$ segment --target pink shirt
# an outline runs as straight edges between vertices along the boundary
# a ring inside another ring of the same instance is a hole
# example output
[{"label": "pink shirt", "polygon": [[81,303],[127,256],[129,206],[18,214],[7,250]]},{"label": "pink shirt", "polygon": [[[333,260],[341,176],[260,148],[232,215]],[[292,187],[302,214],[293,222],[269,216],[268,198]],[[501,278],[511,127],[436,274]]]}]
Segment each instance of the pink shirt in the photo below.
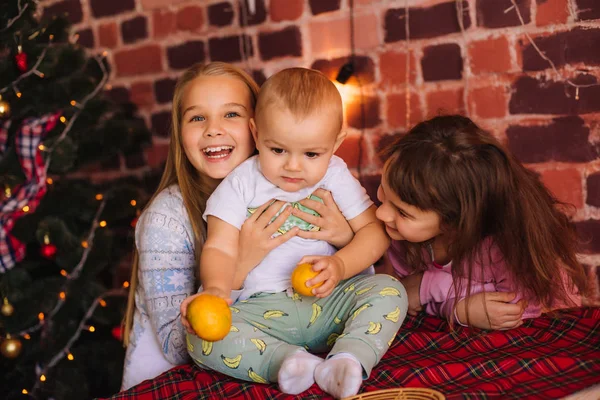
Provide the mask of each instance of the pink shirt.
[{"label": "pink shirt", "polygon": [[[452,314],[455,303],[455,294],[451,272],[452,262],[445,265],[440,265],[434,262],[428,252],[425,249],[423,255],[428,267],[423,275],[420,290],[420,301],[425,310],[429,314],[449,319]],[[511,303],[515,303],[523,298],[523,293],[519,293],[517,286],[509,275],[505,265],[504,259],[498,248],[494,244],[490,250],[491,257],[487,256],[492,240],[485,240],[482,245],[483,255],[482,259],[483,267],[482,273],[478,257],[476,257],[470,291],[471,295],[481,292],[514,292],[518,294]],[[405,261],[405,254],[399,241],[393,240],[387,254],[390,261],[397,275],[401,278],[405,277],[412,272]],[[523,314],[523,319],[539,317],[541,313],[541,307],[537,301],[529,299],[528,306]],[[466,297],[467,283],[464,282],[456,302]],[[455,320],[460,323],[454,314]]]}]

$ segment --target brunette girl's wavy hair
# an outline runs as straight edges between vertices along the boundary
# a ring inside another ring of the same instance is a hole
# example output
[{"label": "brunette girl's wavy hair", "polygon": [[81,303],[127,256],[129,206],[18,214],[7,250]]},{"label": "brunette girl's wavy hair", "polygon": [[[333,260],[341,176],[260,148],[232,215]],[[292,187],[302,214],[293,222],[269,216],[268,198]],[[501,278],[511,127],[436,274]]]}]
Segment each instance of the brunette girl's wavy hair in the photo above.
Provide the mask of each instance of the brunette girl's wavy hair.
[{"label": "brunette girl's wavy hair", "polygon": [[[583,295],[586,288],[585,270],[576,258],[578,239],[573,225],[560,208],[566,206],[552,196],[535,173],[527,169],[503,148],[498,141],[466,117],[453,115],[437,117],[417,124],[405,135],[398,138],[382,152],[387,159],[384,170],[384,176],[390,188],[401,200],[422,210],[435,211],[440,217],[442,231],[450,237],[449,255],[452,261],[452,272],[456,297],[461,290],[462,277],[470,282],[477,264],[483,267],[485,256],[488,266],[491,261],[491,254],[481,254],[485,239],[489,238],[497,245],[503,256],[510,275],[527,298],[537,300],[546,309],[551,309],[560,304],[574,305],[570,295],[576,286]],[[424,270],[423,247],[427,244],[402,242],[406,249],[408,262],[416,271]],[[470,295],[471,285],[467,283],[466,293]]]},{"label": "brunette girl's wavy hair", "polygon": [[[214,189],[214,184],[194,167],[188,159],[183,148],[181,133],[184,93],[190,82],[202,76],[228,76],[239,80],[246,84],[253,109],[256,105],[259,87],[251,76],[241,69],[233,65],[222,62],[212,62],[207,64],[196,64],[187,69],[178,80],[174,92],[172,107],[171,129],[169,149],[165,167],[161,180],[156,191],[147,204],[149,205],[160,192],[173,184],[178,184],[184,201],[195,236],[195,249],[199,249],[204,243],[206,232],[202,217],[208,199]],[[135,295],[138,278],[138,255],[136,250],[134,256],[128,302],[124,320],[124,331],[123,336],[124,346],[128,345],[135,307]]]}]

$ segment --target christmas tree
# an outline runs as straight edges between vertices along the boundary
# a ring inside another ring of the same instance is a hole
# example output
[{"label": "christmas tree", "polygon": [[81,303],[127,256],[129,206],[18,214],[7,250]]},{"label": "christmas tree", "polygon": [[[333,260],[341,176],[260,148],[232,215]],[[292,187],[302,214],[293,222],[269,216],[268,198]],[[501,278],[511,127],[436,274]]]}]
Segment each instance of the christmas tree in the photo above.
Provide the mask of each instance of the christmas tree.
[{"label": "christmas tree", "polygon": [[149,141],[149,134],[142,120],[135,117],[133,108],[114,105],[104,94],[111,69],[103,55],[89,54],[76,43],[77,36],[71,34],[67,21],[60,18],[41,19],[36,13],[36,0],[7,0],[0,3],[0,372],[0,388],[4,399],[28,398],[83,399],[112,394],[119,389],[124,351],[119,336],[119,328],[126,299],[127,282],[115,282],[115,270],[125,255],[131,254],[133,229],[144,195],[133,182],[114,182],[97,186],[82,178],[82,168],[98,168],[104,161],[139,149]]}]

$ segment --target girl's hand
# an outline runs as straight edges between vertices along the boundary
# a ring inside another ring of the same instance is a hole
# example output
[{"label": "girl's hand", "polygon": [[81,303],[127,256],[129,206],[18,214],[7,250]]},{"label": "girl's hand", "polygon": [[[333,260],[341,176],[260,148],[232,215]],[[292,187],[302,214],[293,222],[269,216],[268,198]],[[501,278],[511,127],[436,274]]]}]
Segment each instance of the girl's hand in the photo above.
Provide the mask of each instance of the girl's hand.
[{"label": "girl's hand", "polygon": [[517,293],[501,292],[482,292],[471,295],[469,299],[462,299],[457,306],[457,316],[460,323],[467,324],[466,307],[468,307],[469,315],[469,323],[473,326],[481,329],[504,330],[515,328],[523,324],[522,318],[524,311],[528,305],[526,300],[521,300],[516,303],[510,303],[515,297]]},{"label": "girl's hand", "polygon": [[320,227],[320,230],[315,232],[309,231],[299,231],[297,236],[307,239],[314,239],[326,241],[339,249],[348,244],[355,235],[347,221],[337,206],[330,191],[319,188],[313,194],[322,199],[324,203],[309,199],[300,200],[300,204],[315,211],[320,214],[320,218],[297,209],[293,209],[292,214],[307,222]]},{"label": "girl's hand", "polygon": [[315,272],[320,272],[317,276],[307,281],[306,284],[309,287],[324,282],[322,286],[312,289],[314,295],[319,298],[323,298],[329,296],[337,285],[343,278],[345,274],[345,265],[342,259],[334,255],[332,256],[306,256],[302,258],[298,264],[309,263],[313,265],[312,268]]},{"label": "girl's hand", "polygon": [[422,311],[422,306],[420,300],[420,287],[423,276],[423,272],[418,273],[414,273],[405,277],[400,280],[407,292],[408,300],[408,315],[415,316]]},{"label": "girl's hand", "polygon": [[191,334],[195,334],[187,318],[187,309],[189,304],[197,297],[206,294],[211,294],[222,298],[227,301],[228,305],[232,304],[231,298],[223,291],[217,288],[208,288],[199,293],[191,295],[184,299],[180,305],[181,320],[183,325],[187,332]]},{"label": "girl's hand", "polygon": [[295,236],[300,229],[296,226],[284,234],[273,238],[272,237],[290,215],[292,207],[287,207],[270,225],[269,222],[283,206],[284,202],[271,200],[258,208],[243,224],[240,233],[239,240],[238,267],[245,270],[244,278],[255,266],[259,264],[270,251]]}]

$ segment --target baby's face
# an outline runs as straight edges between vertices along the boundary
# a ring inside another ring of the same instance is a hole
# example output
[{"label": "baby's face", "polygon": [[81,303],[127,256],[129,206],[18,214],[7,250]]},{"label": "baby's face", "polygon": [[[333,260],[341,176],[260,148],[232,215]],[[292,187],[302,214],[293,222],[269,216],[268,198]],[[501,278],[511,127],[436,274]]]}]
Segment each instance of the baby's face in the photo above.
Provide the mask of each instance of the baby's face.
[{"label": "baby's face", "polygon": [[329,117],[326,112],[310,115],[299,122],[289,110],[274,106],[264,112],[257,124],[255,138],[258,151],[261,171],[268,180],[283,190],[289,192],[295,192],[307,187],[315,185],[325,176],[331,156],[338,146],[339,125],[334,118]]}]

